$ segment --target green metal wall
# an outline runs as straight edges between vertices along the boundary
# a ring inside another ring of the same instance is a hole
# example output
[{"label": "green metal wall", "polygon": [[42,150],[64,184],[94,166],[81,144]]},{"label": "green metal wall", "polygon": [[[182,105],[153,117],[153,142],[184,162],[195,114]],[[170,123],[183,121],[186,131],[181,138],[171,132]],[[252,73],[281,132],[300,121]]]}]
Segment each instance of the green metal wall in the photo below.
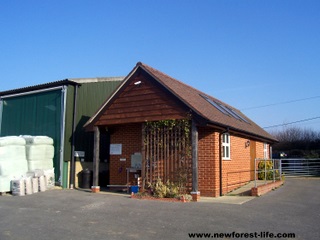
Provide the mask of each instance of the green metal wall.
[{"label": "green metal wall", "polygon": [[[52,137],[55,143],[55,151],[54,164],[56,181],[60,181],[61,186],[67,189],[69,180],[68,175],[68,163],[71,159],[72,140],[73,128],[72,130],[73,118],[75,85],[62,86],[57,90],[46,90],[42,92],[31,92],[27,94],[19,96],[7,97],[3,96],[0,103],[0,136],[17,135],[44,135]],[[85,161],[92,161],[93,157],[93,134],[84,130],[83,126],[115,90],[120,85],[121,81],[102,81],[100,82],[91,82],[83,83],[78,88],[76,121],[75,140],[75,151],[85,151]],[[63,152],[63,162],[60,157],[60,148]],[[66,100],[64,97],[64,88],[66,88]],[[63,148],[61,149],[61,142],[64,141]],[[61,135],[64,127],[64,133]],[[64,103],[65,105],[65,113],[64,110]]]},{"label": "green metal wall", "polygon": [[1,99],[2,111],[1,117],[0,136],[23,135],[44,135],[53,138],[54,142],[55,151],[53,165],[54,163],[56,181],[58,181],[60,177],[60,151],[61,141],[62,111],[63,106],[62,105],[63,94],[61,89],[57,90],[48,91],[37,93],[10,97]]},{"label": "green metal wall", "polygon": [[[75,136],[75,151],[85,151],[85,161],[92,161],[93,157],[93,133],[90,132],[86,132],[83,126],[115,90],[119,86],[122,81],[108,81],[104,82],[84,83],[78,88],[77,105],[76,127]],[[66,121],[68,121],[68,124],[66,124],[66,143],[69,145],[65,147],[65,160],[69,161],[71,158],[71,149],[72,127],[71,105],[73,102],[74,86],[68,86],[67,107],[67,115]]]}]

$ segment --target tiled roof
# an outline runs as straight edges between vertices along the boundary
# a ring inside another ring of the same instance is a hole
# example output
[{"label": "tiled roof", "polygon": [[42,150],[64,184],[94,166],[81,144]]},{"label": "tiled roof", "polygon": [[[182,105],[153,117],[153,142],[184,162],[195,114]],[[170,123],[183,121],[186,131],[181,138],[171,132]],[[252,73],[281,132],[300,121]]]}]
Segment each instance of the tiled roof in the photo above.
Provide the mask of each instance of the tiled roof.
[{"label": "tiled roof", "polygon": [[[113,98],[120,89],[124,86],[126,81],[137,71],[141,68],[153,77],[157,81],[184,103],[194,112],[206,120],[208,124],[214,125],[240,133],[273,142],[277,141],[274,137],[261,128],[237,109],[188,85],[178,80],[171,77],[166,74],[143,63],[138,62],[134,69],[130,72],[119,87],[114,93],[91,118],[85,125],[89,130],[97,120],[107,106],[111,98]],[[225,107],[231,111],[231,114],[226,114],[214,107],[209,101],[216,103]],[[234,117],[239,115],[239,118]]]},{"label": "tiled roof", "polygon": [[[165,87],[179,98],[194,111],[206,119],[211,123],[219,126],[223,126],[240,132],[245,133],[273,141],[277,141],[273,136],[268,133],[251,120],[240,111],[237,109],[223,102],[200,91],[182,82],[171,77],[166,74],[147,65],[143,63],[139,62],[136,66],[142,68],[152,76]],[[241,120],[237,119],[230,114],[226,114],[220,111],[206,100],[205,97],[221,105],[226,107],[231,110],[237,115],[234,116],[239,116]]]}]

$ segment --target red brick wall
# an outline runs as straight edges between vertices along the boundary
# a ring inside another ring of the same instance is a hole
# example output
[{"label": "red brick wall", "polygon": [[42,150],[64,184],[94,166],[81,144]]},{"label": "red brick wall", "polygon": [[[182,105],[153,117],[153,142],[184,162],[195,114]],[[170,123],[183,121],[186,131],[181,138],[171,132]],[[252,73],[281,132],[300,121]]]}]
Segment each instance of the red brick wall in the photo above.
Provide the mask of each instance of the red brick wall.
[{"label": "red brick wall", "polygon": [[231,156],[230,160],[222,160],[223,184],[223,189],[222,193],[224,194],[250,181],[250,173],[251,169],[250,158],[250,147],[246,147],[245,143],[246,143],[248,139],[234,136],[230,133],[230,156]]},{"label": "red brick wall", "polygon": [[277,188],[284,184],[285,183],[281,180],[273,182],[272,182],[265,185],[261,185],[253,188],[251,190],[251,195],[254,196],[260,196],[266,193],[271,191],[272,190]]},{"label": "red brick wall", "polygon": [[[211,128],[199,127],[198,132],[199,132],[198,155],[198,163],[199,189],[201,196],[206,196],[217,197],[220,193],[220,188],[219,163],[220,159],[219,150],[219,136],[220,134]],[[225,194],[250,181],[250,172],[252,171],[250,161],[250,147],[245,145],[249,138],[244,138],[230,134],[231,154],[230,160],[222,160],[222,193]],[[257,157],[263,157],[263,143],[257,141],[256,153],[257,151]]]},{"label": "red brick wall", "polygon": [[199,139],[198,144],[198,185],[201,196],[209,196],[213,197],[219,195],[219,133],[215,132],[212,128],[204,128],[200,127],[198,130],[198,135]]},{"label": "red brick wall", "polygon": [[[199,127],[198,131],[199,135],[198,150],[198,185],[201,196],[217,197],[220,193],[219,158],[219,133],[211,128]],[[141,124],[128,124],[110,127],[109,129],[111,136],[110,140],[111,144],[122,144],[122,155],[110,155],[110,185],[125,185],[127,180],[126,168],[130,167],[131,159],[131,155],[137,152],[141,152],[142,139],[141,130]],[[246,147],[247,138],[238,137],[231,134],[231,160],[222,160],[223,184],[222,193],[225,194],[249,181],[250,181],[250,147]],[[256,149],[257,157],[263,157],[263,142],[257,142]],[[130,181],[134,181],[134,174],[130,174]],[[126,158],[125,162],[120,161],[120,158]]]},{"label": "red brick wall", "polygon": [[[119,125],[108,128],[111,134],[110,137],[110,144],[122,144],[122,155],[110,155],[110,185],[125,185],[127,182],[127,175],[126,168],[129,168],[131,165],[131,155],[137,152],[141,152],[142,142],[142,136],[141,132],[142,127],[141,124],[128,124],[124,125]],[[134,173],[130,173],[130,181],[134,181]],[[127,161],[120,161],[120,158],[125,158]]]}]

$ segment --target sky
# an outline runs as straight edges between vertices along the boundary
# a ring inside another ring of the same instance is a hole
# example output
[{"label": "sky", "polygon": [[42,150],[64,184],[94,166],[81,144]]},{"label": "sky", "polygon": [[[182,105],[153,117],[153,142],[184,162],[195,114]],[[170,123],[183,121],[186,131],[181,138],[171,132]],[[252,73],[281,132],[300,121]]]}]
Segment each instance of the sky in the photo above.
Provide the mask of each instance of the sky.
[{"label": "sky", "polygon": [[316,0],[152,0],[57,0],[53,1],[35,0],[2,0],[0,6],[0,91],[8,90],[71,78],[126,76],[139,61],[151,66],[240,110],[259,125],[269,132],[280,130],[290,126],[320,131],[320,1]]}]

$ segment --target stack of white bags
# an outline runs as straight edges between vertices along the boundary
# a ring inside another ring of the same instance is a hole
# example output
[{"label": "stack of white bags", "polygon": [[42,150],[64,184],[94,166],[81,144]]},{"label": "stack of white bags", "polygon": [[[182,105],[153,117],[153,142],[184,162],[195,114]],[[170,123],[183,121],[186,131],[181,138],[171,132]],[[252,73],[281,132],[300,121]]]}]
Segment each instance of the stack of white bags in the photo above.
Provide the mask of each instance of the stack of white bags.
[{"label": "stack of white bags", "polygon": [[49,189],[54,187],[54,175],[53,160],[54,152],[53,139],[45,136],[10,136],[8,137],[0,137],[0,192],[7,192],[12,191],[12,194],[20,196],[26,195]]},{"label": "stack of white bags", "polygon": [[52,169],[53,167],[54,148],[53,143],[53,139],[49,137],[43,136],[22,136],[26,141],[26,156],[28,164],[28,170],[30,171],[38,169]]},{"label": "stack of white bags", "polygon": [[25,149],[26,142],[24,138],[13,136],[8,137],[1,137],[0,140],[0,192],[6,192],[10,191],[10,181],[16,178],[19,178],[25,174],[28,170],[26,155],[26,147]]}]

